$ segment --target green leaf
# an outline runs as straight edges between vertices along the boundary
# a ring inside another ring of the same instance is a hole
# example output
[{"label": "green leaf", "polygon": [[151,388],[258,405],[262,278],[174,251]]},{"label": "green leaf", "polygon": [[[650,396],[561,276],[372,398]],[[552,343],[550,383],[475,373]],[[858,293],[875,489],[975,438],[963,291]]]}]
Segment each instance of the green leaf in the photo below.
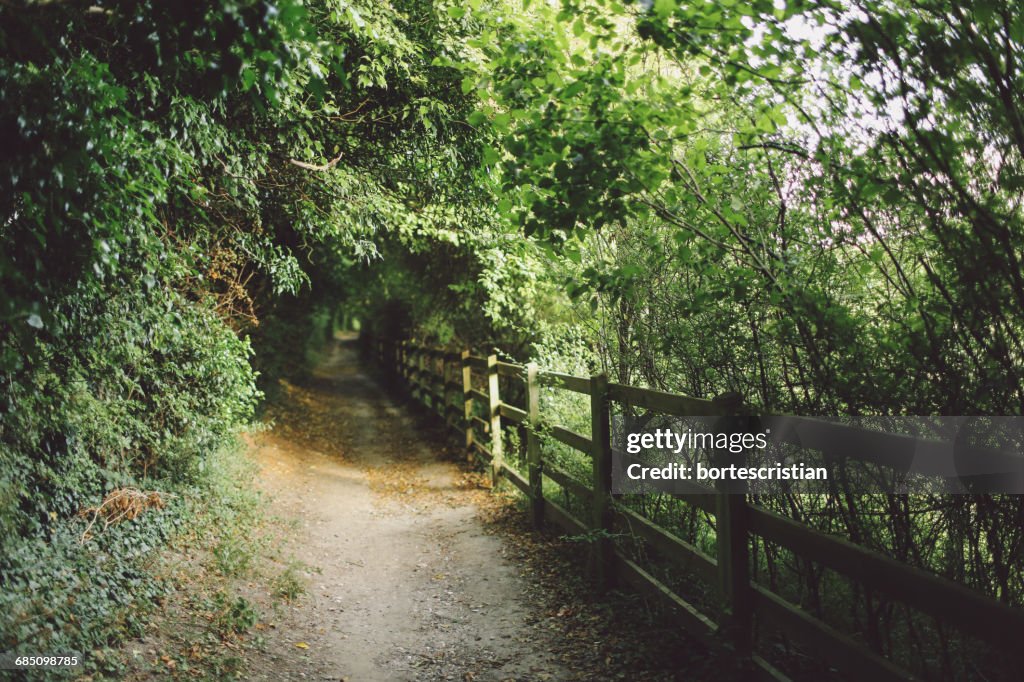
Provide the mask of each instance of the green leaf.
[{"label": "green leaf", "polygon": [[496,115],[493,120],[495,129],[502,133],[507,132],[511,118],[511,114],[504,112]]},{"label": "green leaf", "polygon": [[655,0],[653,6],[654,12],[658,17],[662,19],[666,18],[674,12],[676,8],[676,0]]},{"label": "green leaf", "polygon": [[489,146],[482,149],[482,159],[484,164],[488,166],[494,166],[500,159],[500,155],[497,150]]}]

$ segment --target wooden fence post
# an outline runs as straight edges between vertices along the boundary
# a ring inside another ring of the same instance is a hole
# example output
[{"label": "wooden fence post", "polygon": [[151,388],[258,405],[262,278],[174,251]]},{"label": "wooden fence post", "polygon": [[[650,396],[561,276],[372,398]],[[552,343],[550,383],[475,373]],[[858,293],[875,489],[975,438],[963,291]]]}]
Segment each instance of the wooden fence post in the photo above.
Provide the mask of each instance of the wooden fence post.
[{"label": "wooden fence post", "polygon": [[539,529],[543,526],[544,506],[541,452],[538,431],[540,427],[539,408],[540,387],[538,380],[538,367],[536,363],[531,362],[526,365],[527,403],[527,415],[528,421],[526,438],[527,445],[528,476],[531,499],[532,522],[535,528]]},{"label": "wooden fence post", "polygon": [[[720,480],[715,484],[718,491],[716,502],[716,535],[717,561],[721,592],[727,603],[730,614],[725,628],[740,657],[749,657],[753,647],[753,607],[750,587],[749,524],[745,482]],[[742,398],[737,394],[725,394],[714,401],[726,404],[730,415],[718,420],[719,428],[725,427],[731,433],[739,427],[741,418],[736,416],[742,406]],[[724,461],[717,464],[744,466],[745,453],[733,454],[725,453]]]},{"label": "wooden fence post", "polygon": [[718,493],[716,511],[718,537],[717,556],[721,591],[728,604],[730,614],[726,629],[735,645],[738,655],[749,655],[752,647],[752,613],[749,583],[749,566],[747,508],[744,495],[739,493]]},{"label": "wooden fence post", "polygon": [[491,479],[492,485],[496,485],[500,476],[503,459],[502,452],[501,419],[500,414],[499,377],[497,367],[497,356],[492,354],[487,357],[488,392],[489,402],[489,413],[491,436]]},{"label": "wooden fence post", "polygon": [[610,512],[612,455],[610,437],[610,413],[608,393],[608,380],[605,374],[591,376],[590,384],[591,406],[591,427],[593,470],[593,487],[591,523],[591,530],[598,534],[592,546],[591,562],[592,572],[597,583],[603,588],[611,587],[614,583],[614,573],[613,568],[614,550],[611,540],[607,535],[612,528]]},{"label": "wooden fence post", "polygon": [[473,454],[472,450],[474,438],[473,427],[473,398],[471,393],[472,385],[472,371],[469,359],[471,354],[469,350],[464,350],[461,354],[462,383],[464,411],[465,445],[468,460],[472,462]]}]

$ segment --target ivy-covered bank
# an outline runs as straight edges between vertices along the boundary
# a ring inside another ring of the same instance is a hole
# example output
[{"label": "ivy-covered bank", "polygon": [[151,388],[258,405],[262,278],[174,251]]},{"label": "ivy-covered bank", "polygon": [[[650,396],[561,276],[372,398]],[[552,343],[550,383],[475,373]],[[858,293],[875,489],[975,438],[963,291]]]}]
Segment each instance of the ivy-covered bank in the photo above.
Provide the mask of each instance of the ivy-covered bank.
[{"label": "ivy-covered bank", "polygon": [[386,230],[424,241],[472,209],[477,133],[464,124],[471,102],[458,86],[462,76],[446,63],[457,53],[467,30],[427,2],[371,2],[91,0],[53,3],[22,1],[0,5],[0,405],[0,651],[85,653],[86,671],[115,672],[117,661],[102,653],[133,634],[170,587],[157,577],[161,553],[183,543],[218,548],[253,521],[254,502],[237,438],[280,377],[303,372],[309,351],[331,330],[349,267],[377,256],[376,238]]},{"label": "ivy-covered bank", "polygon": [[236,430],[251,416],[258,397],[247,343],[239,339],[208,307],[191,303],[174,291],[154,286],[150,291],[121,291],[109,297],[80,295],[64,303],[61,333],[35,340],[31,355],[6,377],[3,435],[2,577],[0,624],[4,650],[81,652],[91,664],[102,666],[104,658],[91,655],[136,632],[146,618],[146,607],[165,590],[150,570],[155,552],[182,532],[200,528],[212,514],[237,522],[230,512],[248,493],[231,484],[226,471],[237,468]]}]

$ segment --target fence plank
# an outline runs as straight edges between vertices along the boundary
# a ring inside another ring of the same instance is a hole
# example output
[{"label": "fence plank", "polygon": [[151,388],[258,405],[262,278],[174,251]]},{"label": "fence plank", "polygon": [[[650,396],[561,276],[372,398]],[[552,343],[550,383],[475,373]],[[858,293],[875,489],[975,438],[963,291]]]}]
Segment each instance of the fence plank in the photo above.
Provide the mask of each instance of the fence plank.
[{"label": "fence plank", "polygon": [[588,501],[590,500],[593,494],[591,489],[564,470],[557,466],[548,462],[543,465],[543,475],[549,478],[568,490]]},{"label": "fence plank", "polygon": [[502,362],[497,362],[497,368],[499,375],[519,379],[523,379],[526,368],[522,365],[512,363]]},{"label": "fence plank", "polygon": [[545,519],[554,523],[570,533],[582,534],[586,533],[587,529],[586,525],[560,506],[549,499],[544,498],[545,514]]},{"label": "fence plank", "polygon": [[673,607],[685,628],[708,645],[714,646],[718,644],[715,638],[719,629],[713,621],[634,562],[616,552],[614,558],[619,575],[638,591],[666,602]]},{"label": "fence plank", "polygon": [[523,423],[527,421],[527,412],[503,402],[499,406],[499,412],[501,416],[506,418],[515,423]]},{"label": "fence plank", "polygon": [[585,378],[556,372],[542,371],[539,375],[542,385],[552,386],[566,390],[584,394],[590,394],[590,381]]},{"label": "fence plank", "polygon": [[472,446],[482,458],[486,464],[490,464],[493,459],[492,453],[488,448],[478,441],[474,439]]},{"label": "fence plank", "polygon": [[549,428],[551,437],[583,453],[590,455],[593,449],[591,439],[561,426],[554,425]]},{"label": "fence plank", "polygon": [[671,533],[640,514],[617,503],[613,503],[613,516],[616,531],[627,532],[642,538],[678,567],[694,574],[711,586],[718,587],[718,576],[717,561],[694,546]]},{"label": "fence plank", "polygon": [[779,543],[803,557],[813,560],[890,595],[894,598],[962,629],[1007,646],[1018,647],[1024,639],[1024,610],[1002,604],[967,587],[906,564],[838,537],[815,530],[793,520],[756,506],[750,506],[749,515],[752,531],[767,540]]},{"label": "fence plank", "polygon": [[608,388],[610,399],[615,401],[645,408],[659,412],[679,416],[720,416],[730,413],[731,409],[729,405],[724,405],[716,401],[701,399],[654,390],[635,387],[612,383]]},{"label": "fence plank", "polygon": [[525,494],[529,497],[530,495],[530,484],[519,472],[503,462],[501,466],[502,475],[511,482]]},{"label": "fence plank", "polygon": [[[712,516],[717,515],[717,504],[715,495],[701,492],[695,492],[691,493],[671,493],[671,497],[685,502],[703,511]],[[673,481],[673,484],[681,488],[692,486],[706,487],[693,482],[692,481]]]},{"label": "fence plank", "polygon": [[[944,478],[953,474],[951,456],[952,444],[944,441],[876,430],[857,425],[842,424],[808,417],[773,415],[762,417],[762,425],[771,427],[773,439],[800,447],[820,451],[838,459],[846,458],[879,465],[899,471],[907,471],[912,468],[920,474]],[[1010,478],[1024,474],[1024,460],[1019,453],[976,446],[957,448],[958,456],[955,463],[955,474],[965,476],[994,472],[999,472]]]},{"label": "fence plank", "polygon": [[859,678],[892,682],[914,679],[909,673],[825,624],[756,583],[752,587],[755,609],[764,620],[784,634],[801,642],[826,659],[831,660],[847,671],[855,673]]}]

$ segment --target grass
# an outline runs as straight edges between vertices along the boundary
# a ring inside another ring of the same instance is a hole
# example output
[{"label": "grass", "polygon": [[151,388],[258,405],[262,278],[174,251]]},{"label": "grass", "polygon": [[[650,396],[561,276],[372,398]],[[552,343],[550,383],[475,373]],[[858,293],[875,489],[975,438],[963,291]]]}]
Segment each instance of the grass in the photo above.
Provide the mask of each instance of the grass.
[{"label": "grass", "polygon": [[185,532],[179,534],[154,569],[171,586],[160,610],[152,612],[143,637],[124,643],[119,652],[124,679],[245,679],[245,661],[264,648],[262,632],[281,604],[293,602],[304,594],[303,564],[290,559],[286,546],[287,524],[267,514],[266,502],[253,485],[257,466],[241,451],[221,455],[207,487],[220,495],[193,499],[195,514]]},{"label": "grass", "polygon": [[300,576],[300,572],[306,570],[306,566],[300,562],[294,561],[288,563],[284,570],[271,581],[272,593],[275,597],[288,602],[292,602],[305,593],[305,584]]}]

